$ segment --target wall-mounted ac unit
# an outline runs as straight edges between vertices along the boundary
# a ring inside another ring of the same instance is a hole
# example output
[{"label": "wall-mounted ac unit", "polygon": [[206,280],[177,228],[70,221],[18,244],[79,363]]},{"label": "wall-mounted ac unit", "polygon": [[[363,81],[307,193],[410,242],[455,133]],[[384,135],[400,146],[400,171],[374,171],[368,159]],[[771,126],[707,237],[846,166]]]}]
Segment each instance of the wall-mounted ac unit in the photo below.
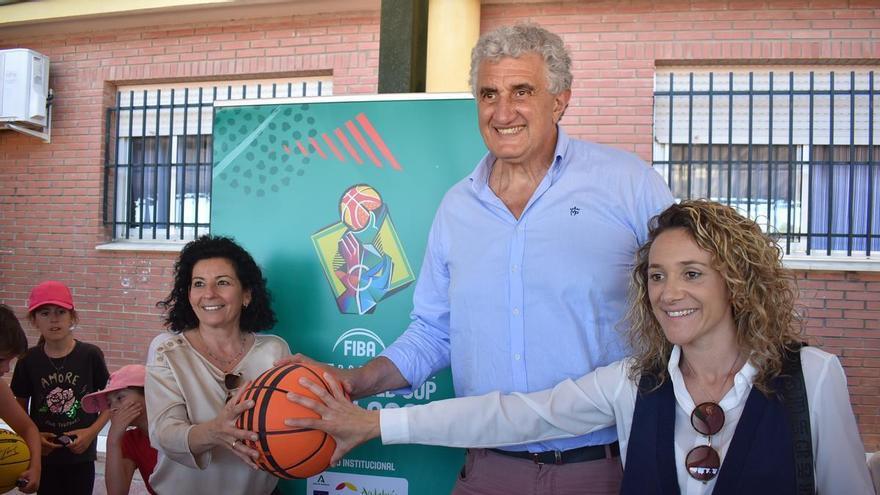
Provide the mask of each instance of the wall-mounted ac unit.
[{"label": "wall-mounted ac unit", "polygon": [[48,78],[49,74],[49,61],[48,57],[30,49],[8,49],[0,51],[0,129],[6,128],[37,136],[47,141],[51,118],[47,103],[49,96]]}]

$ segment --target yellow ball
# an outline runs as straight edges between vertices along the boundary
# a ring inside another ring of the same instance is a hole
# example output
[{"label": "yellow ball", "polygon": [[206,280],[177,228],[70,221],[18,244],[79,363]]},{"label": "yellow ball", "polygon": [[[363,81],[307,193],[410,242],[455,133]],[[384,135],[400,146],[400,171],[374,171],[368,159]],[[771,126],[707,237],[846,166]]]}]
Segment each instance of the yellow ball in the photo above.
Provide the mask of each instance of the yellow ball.
[{"label": "yellow ball", "polygon": [[0,429],[0,493],[4,493],[16,488],[16,483],[22,473],[28,469],[30,458],[30,453],[26,443],[21,437],[10,431]]}]

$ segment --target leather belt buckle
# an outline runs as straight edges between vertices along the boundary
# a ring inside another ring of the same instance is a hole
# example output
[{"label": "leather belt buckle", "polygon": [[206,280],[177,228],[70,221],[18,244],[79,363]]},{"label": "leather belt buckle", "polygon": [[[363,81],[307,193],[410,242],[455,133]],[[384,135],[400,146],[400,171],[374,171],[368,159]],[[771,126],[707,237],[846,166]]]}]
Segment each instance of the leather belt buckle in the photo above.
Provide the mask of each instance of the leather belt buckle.
[{"label": "leather belt buckle", "polygon": [[525,451],[510,451],[495,449],[488,449],[491,451],[500,455],[526,460],[530,460],[538,465],[553,464],[558,465],[572,463],[585,462],[608,458],[607,459],[619,457],[619,443],[616,441],[607,445],[586,446],[565,451],[547,451],[532,453]]},{"label": "leather belt buckle", "polygon": [[[550,459],[548,459],[550,452],[543,452],[539,453],[531,453],[530,455],[532,459],[535,464],[542,465],[547,464]],[[552,463],[556,465],[564,464],[563,456],[563,452],[557,450],[552,452],[553,456]]]}]

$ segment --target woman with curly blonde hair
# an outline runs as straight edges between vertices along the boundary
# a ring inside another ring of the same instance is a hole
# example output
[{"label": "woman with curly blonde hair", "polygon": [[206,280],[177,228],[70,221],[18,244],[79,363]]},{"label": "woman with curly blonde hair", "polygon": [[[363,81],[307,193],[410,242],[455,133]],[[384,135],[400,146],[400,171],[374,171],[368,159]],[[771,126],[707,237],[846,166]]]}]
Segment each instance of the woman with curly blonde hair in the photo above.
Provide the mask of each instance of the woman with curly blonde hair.
[{"label": "woman with curly blonde hair", "polygon": [[673,205],[652,220],[652,228],[648,240],[637,252],[637,264],[631,275],[628,337],[635,361],[630,376],[636,380],[643,372],[655,375],[659,386],[667,377],[666,371],[673,344],[667,338],[655,315],[650,298],[651,272],[649,268],[649,253],[659,234],[672,229],[683,229],[700,249],[712,254],[712,268],[720,274],[728,291],[736,331],[735,335],[738,348],[749,354],[749,360],[757,371],[753,384],[765,393],[771,392],[770,381],[781,373],[785,349],[799,348],[800,321],[795,309],[796,292],[793,277],[781,264],[782,252],[777,243],[766,235],[756,223],[738,214],[734,209],[716,202],[696,200]]},{"label": "woman with curly blonde hair", "polygon": [[800,343],[792,278],[782,266],[780,249],[758,226],[729,207],[707,201],[686,201],[671,206],[652,220],[648,241],[639,251],[632,277],[629,337],[635,355],[538,393],[504,395],[495,393],[397,409],[364,412],[346,400],[339,384],[328,375],[332,393],[310,386],[321,402],[298,396],[290,399],[315,410],[322,418],[287,420],[289,426],[324,429],[337,439],[337,459],[360,442],[381,435],[383,443],[416,443],[462,447],[492,447],[575,436],[616,424],[624,467],[622,494],[711,494],[769,493],[874,494],[847,391],[845,374],[836,356]]}]

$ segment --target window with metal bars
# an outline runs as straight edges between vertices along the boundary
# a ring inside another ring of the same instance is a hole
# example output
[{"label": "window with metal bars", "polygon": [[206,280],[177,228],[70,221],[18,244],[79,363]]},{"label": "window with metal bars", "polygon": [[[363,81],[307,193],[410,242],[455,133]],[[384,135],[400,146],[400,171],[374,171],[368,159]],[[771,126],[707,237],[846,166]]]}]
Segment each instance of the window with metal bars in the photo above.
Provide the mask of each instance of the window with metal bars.
[{"label": "window with metal bars", "polygon": [[676,198],[708,198],[733,206],[762,225],[769,232],[778,236],[786,254],[869,257],[880,249],[880,103],[873,70],[756,72],[658,71],[655,80],[654,105],[654,166],[667,180]]},{"label": "window with metal bars", "polygon": [[304,78],[293,80],[256,80],[222,84],[214,83],[197,83],[182,85],[158,85],[118,88],[116,106],[107,109],[104,190],[103,206],[105,224],[111,226],[113,240],[186,241],[210,232],[211,191],[213,159],[212,146],[213,102],[222,100],[295,98],[332,95],[332,82],[327,78]]}]

